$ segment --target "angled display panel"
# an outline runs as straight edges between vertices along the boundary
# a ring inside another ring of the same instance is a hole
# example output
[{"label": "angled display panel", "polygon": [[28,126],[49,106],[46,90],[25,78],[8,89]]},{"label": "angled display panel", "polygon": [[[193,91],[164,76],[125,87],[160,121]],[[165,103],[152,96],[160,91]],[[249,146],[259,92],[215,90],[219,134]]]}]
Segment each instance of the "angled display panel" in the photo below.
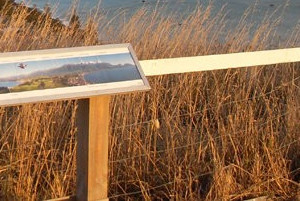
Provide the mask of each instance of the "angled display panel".
[{"label": "angled display panel", "polygon": [[121,44],[119,45],[112,45],[85,47],[55,49],[47,50],[7,53],[0,54],[0,106],[15,105],[28,103],[69,99],[76,99],[94,96],[129,92],[146,90],[150,89],[149,85],[140,67],[137,59],[130,45],[128,44]]}]

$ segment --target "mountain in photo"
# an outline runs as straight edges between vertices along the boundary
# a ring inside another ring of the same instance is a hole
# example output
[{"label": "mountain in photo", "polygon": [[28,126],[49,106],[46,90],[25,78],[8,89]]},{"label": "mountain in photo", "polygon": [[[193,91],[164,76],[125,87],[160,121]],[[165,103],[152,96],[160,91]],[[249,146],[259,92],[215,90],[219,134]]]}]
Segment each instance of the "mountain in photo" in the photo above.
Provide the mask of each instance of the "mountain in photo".
[{"label": "mountain in photo", "polygon": [[125,68],[131,67],[135,67],[134,65],[130,64],[123,64],[113,65],[109,63],[83,63],[79,64],[70,64],[64,65],[58,68],[53,69],[44,71],[39,71],[26,76],[26,78],[38,77],[43,76],[50,76],[48,77],[55,76],[60,76],[72,74],[76,74],[87,73],[104,70],[108,69]]},{"label": "mountain in photo", "polygon": [[[108,63],[102,62],[104,63],[96,63],[91,62],[91,63],[70,64],[67,64],[60,67],[48,70],[41,70],[30,74],[8,77],[0,80],[1,81],[13,80],[30,79],[38,77],[49,77],[60,76],[78,74],[82,74],[94,72],[104,70],[110,69],[125,68],[134,68],[137,66],[130,64],[121,64],[115,65]],[[30,68],[30,66],[27,67]]]}]

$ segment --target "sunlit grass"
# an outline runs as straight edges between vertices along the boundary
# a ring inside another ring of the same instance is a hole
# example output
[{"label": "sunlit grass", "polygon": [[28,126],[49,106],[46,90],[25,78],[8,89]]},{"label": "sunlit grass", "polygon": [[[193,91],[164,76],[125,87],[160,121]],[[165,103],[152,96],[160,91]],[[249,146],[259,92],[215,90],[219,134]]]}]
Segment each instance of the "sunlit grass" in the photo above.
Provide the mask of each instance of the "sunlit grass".
[{"label": "sunlit grass", "polygon": [[[110,159],[109,195],[116,199],[137,200],[173,199],[178,200],[238,200],[263,195],[285,199],[291,198],[299,192],[300,108],[300,75],[299,64],[279,64],[270,66],[153,77],[149,78],[152,90],[146,93],[136,93],[128,95],[114,96],[111,104]],[[141,8],[128,22],[122,21],[122,17],[116,17],[113,23],[103,17],[98,23],[90,19],[80,30],[75,23],[69,27],[51,27],[51,18],[44,18],[36,23],[27,22],[24,18],[30,14],[21,8],[11,15],[11,19],[0,21],[0,52],[113,43],[131,42],[140,60],[148,59],[260,50],[269,46],[274,28],[272,22],[261,22],[254,35],[250,35],[246,24],[242,23],[230,32],[223,43],[219,43],[219,36],[224,33],[226,22],[222,11],[215,17],[211,15],[211,7],[204,8],[198,8],[179,25],[175,14],[163,19],[159,11],[151,13]],[[14,107],[0,108],[0,195],[2,200],[38,200],[75,194],[76,162],[76,130],[75,119],[77,106],[75,101],[65,101],[52,103],[36,104]],[[287,43],[292,46],[296,44],[300,33],[296,31]],[[0,19],[5,19],[5,10],[1,10]],[[138,192],[127,196],[117,196],[131,192]],[[99,33],[99,42],[95,39]],[[99,25],[100,31],[96,33]]]}]

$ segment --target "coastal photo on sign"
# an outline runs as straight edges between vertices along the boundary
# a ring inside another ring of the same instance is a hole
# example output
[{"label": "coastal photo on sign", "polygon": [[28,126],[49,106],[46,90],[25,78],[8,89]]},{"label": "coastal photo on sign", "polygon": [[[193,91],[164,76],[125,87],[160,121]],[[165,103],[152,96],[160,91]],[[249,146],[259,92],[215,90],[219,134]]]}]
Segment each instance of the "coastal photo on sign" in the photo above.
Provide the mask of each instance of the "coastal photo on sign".
[{"label": "coastal photo on sign", "polygon": [[124,81],[141,79],[140,74],[130,54],[131,53],[119,53],[117,54],[100,55],[81,57],[68,58],[22,62],[17,62],[0,64],[0,94],[7,93],[29,91],[65,87],[80,86]]},{"label": "coastal photo on sign", "polygon": [[39,102],[46,102],[58,100],[78,99],[95,96],[108,95],[149,90],[150,86],[141,68],[133,49],[130,44],[116,44],[112,45],[107,45],[83,47],[64,48],[21,52],[9,52],[0,54],[0,106],[5,106]]}]

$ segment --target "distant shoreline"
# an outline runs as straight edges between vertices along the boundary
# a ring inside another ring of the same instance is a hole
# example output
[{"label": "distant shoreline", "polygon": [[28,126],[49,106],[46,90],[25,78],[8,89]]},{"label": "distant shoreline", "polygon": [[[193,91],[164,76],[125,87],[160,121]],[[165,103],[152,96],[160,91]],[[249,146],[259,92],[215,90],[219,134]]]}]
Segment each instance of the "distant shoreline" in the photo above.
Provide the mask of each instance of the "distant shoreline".
[{"label": "distant shoreline", "polygon": [[[224,0],[220,1],[215,1],[212,5],[210,13],[212,18],[219,14],[224,7],[223,14],[227,13],[224,19],[226,22],[226,28],[223,33],[224,36],[220,36],[220,41],[225,41],[226,33],[236,29],[241,19],[247,16],[244,22],[252,26],[250,38],[255,34],[255,30],[265,21],[274,22],[272,26],[273,32],[276,38],[272,43],[276,43],[277,40],[284,41],[288,40],[295,30],[299,25],[298,19],[300,19],[299,11],[300,7],[299,0],[292,0],[288,3],[285,1],[275,1],[271,2],[266,1],[246,0]],[[114,19],[122,13],[122,20],[126,21],[132,17],[137,10],[143,8],[150,13],[157,8],[162,17],[172,16],[176,11],[181,16],[181,14],[186,17],[192,15],[197,7],[200,5],[205,9],[210,4],[208,0],[203,0],[199,5],[197,0],[183,1],[176,0],[170,1],[160,1],[160,3],[156,5],[155,1],[137,2],[133,0],[129,0],[125,2],[118,0],[113,1],[107,0],[102,0],[100,8],[108,19]],[[98,5],[98,0],[91,0],[87,2],[85,1],[80,1],[76,6],[80,22],[82,23],[86,22],[87,14]],[[59,0],[59,6],[56,6],[55,11],[60,11],[51,16],[54,18],[59,18],[67,27],[70,19],[65,15],[70,9],[72,5],[70,1],[64,0]],[[51,2],[50,6],[55,5],[56,0],[23,0],[31,7],[37,6],[39,10],[43,10],[47,2]],[[174,17],[180,26],[182,25],[182,17],[178,17]],[[14,0],[19,3],[22,0]],[[176,6],[176,2],[181,6]],[[115,21],[117,25],[119,21]]]},{"label": "distant shoreline", "polygon": [[49,7],[49,10],[41,10],[37,8],[35,8],[29,7],[22,3],[17,3],[13,0],[0,0],[0,9],[4,9],[3,8],[7,9],[6,16],[9,19],[12,15],[16,9],[20,8],[24,8],[28,10],[29,14],[26,19],[27,22],[30,23],[37,23],[37,19],[49,17],[49,14],[52,22],[52,24],[53,26],[62,28],[67,26],[58,18],[53,18],[51,15],[51,11]]}]

